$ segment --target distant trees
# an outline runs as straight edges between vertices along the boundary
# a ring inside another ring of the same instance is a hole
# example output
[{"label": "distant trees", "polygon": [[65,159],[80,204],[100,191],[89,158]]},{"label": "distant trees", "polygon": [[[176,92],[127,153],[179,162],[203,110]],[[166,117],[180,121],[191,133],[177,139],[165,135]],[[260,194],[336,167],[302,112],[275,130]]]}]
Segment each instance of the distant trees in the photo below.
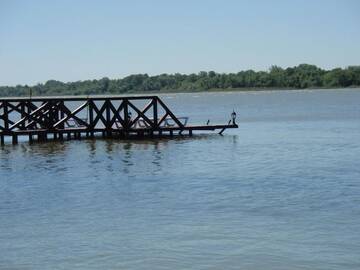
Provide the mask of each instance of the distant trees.
[{"label": "distant trees", "polygon": [[339,87],[360,86],[360,66],[351,66],[344,69],[338,68],[330,70],[324,70],[314,65],[303,64],[293,67],[289,67],[285,69],[277,66],[271,66],[268,71],[257,71],[249,70],[225,74],[212,71],[201,71],[197,74],[164,74],[153,76],[146,74],[134,74],[121,79],[115,79],[103,78],[99,80],[89,80],[65,83],[54,80],[50,80],[43,84],[38,84],[32,87],[19,85],[13,87],[5,86],[0,87],[0,96],[28,96],[31,88],[32,95],[79,95],[102,94],[115,94],[158,91],[194,91],[216,89],[232,89],[283,88],[299,89],[328,87],[330,88]]}]

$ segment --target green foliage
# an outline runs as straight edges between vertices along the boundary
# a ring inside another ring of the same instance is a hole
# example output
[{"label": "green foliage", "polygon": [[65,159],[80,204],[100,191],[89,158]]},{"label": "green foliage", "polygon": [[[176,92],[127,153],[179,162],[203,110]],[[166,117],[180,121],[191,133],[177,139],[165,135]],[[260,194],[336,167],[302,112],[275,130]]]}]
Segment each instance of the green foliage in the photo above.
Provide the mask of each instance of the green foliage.
[{"label": "green foliage", "polygon": [[241,71],[237,73],[222,74],[211,71],[202,71],[197,74],[191,74],[187,75],[179,74],[163,74],[155,76],[150,76],[146,74],[139,74],[131,75],[121,79],[115,79],[103,78],[99,80],[89,80],[65,83],[54,80],[50,80],[43,84],[38,84],[32,87],[19,85],[13,87],[5,86],[0,87],[0,96],[28,96],[31,88],[32,95],[82,95],[105,94],[117,94],[141,92],[182,91],[195,91],[215,89],[237,89],[242,88],[247,89],[256,88],[285,88],[298,89],[328,87],[332,88],[339,87],[360,86],[360,66],[351,66],[344,69],[338,68],[330,70],[323,70],[314,65],[302,64],[297,66],[284,69],[277,66],[273,66],[267,71],[260,71],[256,72],[252,70]]}]

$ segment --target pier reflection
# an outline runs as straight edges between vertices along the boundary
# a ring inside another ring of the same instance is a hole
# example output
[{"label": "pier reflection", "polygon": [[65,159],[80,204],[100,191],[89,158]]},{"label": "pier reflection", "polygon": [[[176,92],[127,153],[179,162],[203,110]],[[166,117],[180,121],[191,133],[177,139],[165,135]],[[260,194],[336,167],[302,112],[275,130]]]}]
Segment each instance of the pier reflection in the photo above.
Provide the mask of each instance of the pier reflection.
[{"label": "pier reflection", "polygon": [[140,171],[145,168],[149,168],[149,166],[155,166],[154,170],[160,169],[162,165],[163,151],[167,146],[170,141],[162,139],[156,140],[126,140],[106,139],[104,140],[98,139],[96,140],[87,140],[82,142],[86,144],[88,156],[83,157],[90,159],[92,166],[96,167],[99,166],[104,166],[108,172],[113,172],[120,173],[120,175],[131,175],[136,174],[136,171]]},{"label": "pier reflection", "polygon": [[[177,152],[177,145],[182,144],[187,144],[196,141],[206,141],[206,144],[212,144],[219,140],[225,140],[232,141],[233,144],[237,144],[237,135],[229,135],[219,136],[215,134],[213,135],[196,135],[192,137],[160,138],[140,140],[98,139],[89,139],[78,141],[51,141],[33,144],[23,143],[16,145],[8,145],[2,146],[0,159],[1,169],[9,170],[24,169],[23,166],[28,170],[33,170],[44,169],[51,172],[58,173],[68,173],[72,175],[83,171],[91,177],[96,177],[98,171],[103,171],[104,169],[116,179],[120,179],[124,176],[129,177],[143,173],[149,175],[159,175],[172,163],[176,162],[178,156],[192,155],[192,153]],[[83,161],[88,164],[87,168],[81,168]],[[7,161],[14,160],[15,156],[18,161],[16,163]]]}]

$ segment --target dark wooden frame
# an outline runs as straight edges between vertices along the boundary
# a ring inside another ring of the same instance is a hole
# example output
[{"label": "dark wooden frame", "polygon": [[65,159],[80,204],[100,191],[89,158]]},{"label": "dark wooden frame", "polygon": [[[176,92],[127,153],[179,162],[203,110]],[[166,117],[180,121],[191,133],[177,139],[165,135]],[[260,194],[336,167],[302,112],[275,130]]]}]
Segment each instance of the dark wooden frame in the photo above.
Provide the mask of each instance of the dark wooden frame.
[{"label": "dark wooden frame", "polygon": [[[185,126],[165,104],[158,96],[132,96],[128,97],[118,96],[103,96],[83,97],[76,96],[72,97],[45,97],[23,98],[4,98],[0,99],[0,143],[4,144],[4,136],[12,136],[13,143],[17,143],[17,135],[29,135],[29,141],[32,141],[34,134],[40,139],[47,139],[47,134],[53,134],[54,138],[63,138],[63,134],[67,133],[69,138],[73,133],[75,138],[84,134],[93,136],[94,132],[102,132],[104,136],[111,136],[116,133],[122,137],[136,136],[143,137],[146,135],[152,136],[156,133],[162,135],[166,132],[171,136],[176,132],[181,135],[186,130],[190,136],[194,130],[213,130],[220,129],[221,133],[227,128],[238,128],[235,123],[224,125]],[[147,102],[144,108],[139,108],[133,102],[137,100],[141,100]],[[82,103],[76,109],[71,110],[69,104],[74,101]],[[165,119],[171,119],[175,124],[171,126],[164,126]],[[147,124],[145,127],[136,127],[136,123],[140,120]],[[78,125],[72,128],[65,124],[71,120]],[[129,118],[130,110],[134,111],[137,115],[133,118]],[[86,119],[81,118],[78,114],[84,113],[88,114]],[[159,114],[161,108],[165,112],[161,115]]]}]

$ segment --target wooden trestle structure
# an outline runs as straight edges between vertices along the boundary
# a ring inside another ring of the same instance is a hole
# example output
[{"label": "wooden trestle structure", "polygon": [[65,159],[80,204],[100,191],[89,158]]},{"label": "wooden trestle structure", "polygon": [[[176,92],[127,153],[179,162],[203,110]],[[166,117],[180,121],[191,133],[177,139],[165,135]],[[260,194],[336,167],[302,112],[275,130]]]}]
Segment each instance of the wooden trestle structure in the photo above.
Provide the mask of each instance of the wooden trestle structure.
[{"label": "wooden trestle structure", "polygon": [[234,119],[225,125],[187,125],[187,118],[176,117],[158,96],[133,96],[129,97],[117,96],[98,96],[86,97],[74,96],[72,97],[54,97],[0,98],[0,143],[4,144],[6,136],[10,137],[13,144],[18,143],[18,136],[28,136],[30,143],[34,140],[43,141],[51,138],[60,140],[85,137],[94,137],[96,133],[100,133],[103,137],[138,138],[157,136],[191,135],[198,130],[207,131],[220,130],[220,135],[226,128],[238,128]]}]

